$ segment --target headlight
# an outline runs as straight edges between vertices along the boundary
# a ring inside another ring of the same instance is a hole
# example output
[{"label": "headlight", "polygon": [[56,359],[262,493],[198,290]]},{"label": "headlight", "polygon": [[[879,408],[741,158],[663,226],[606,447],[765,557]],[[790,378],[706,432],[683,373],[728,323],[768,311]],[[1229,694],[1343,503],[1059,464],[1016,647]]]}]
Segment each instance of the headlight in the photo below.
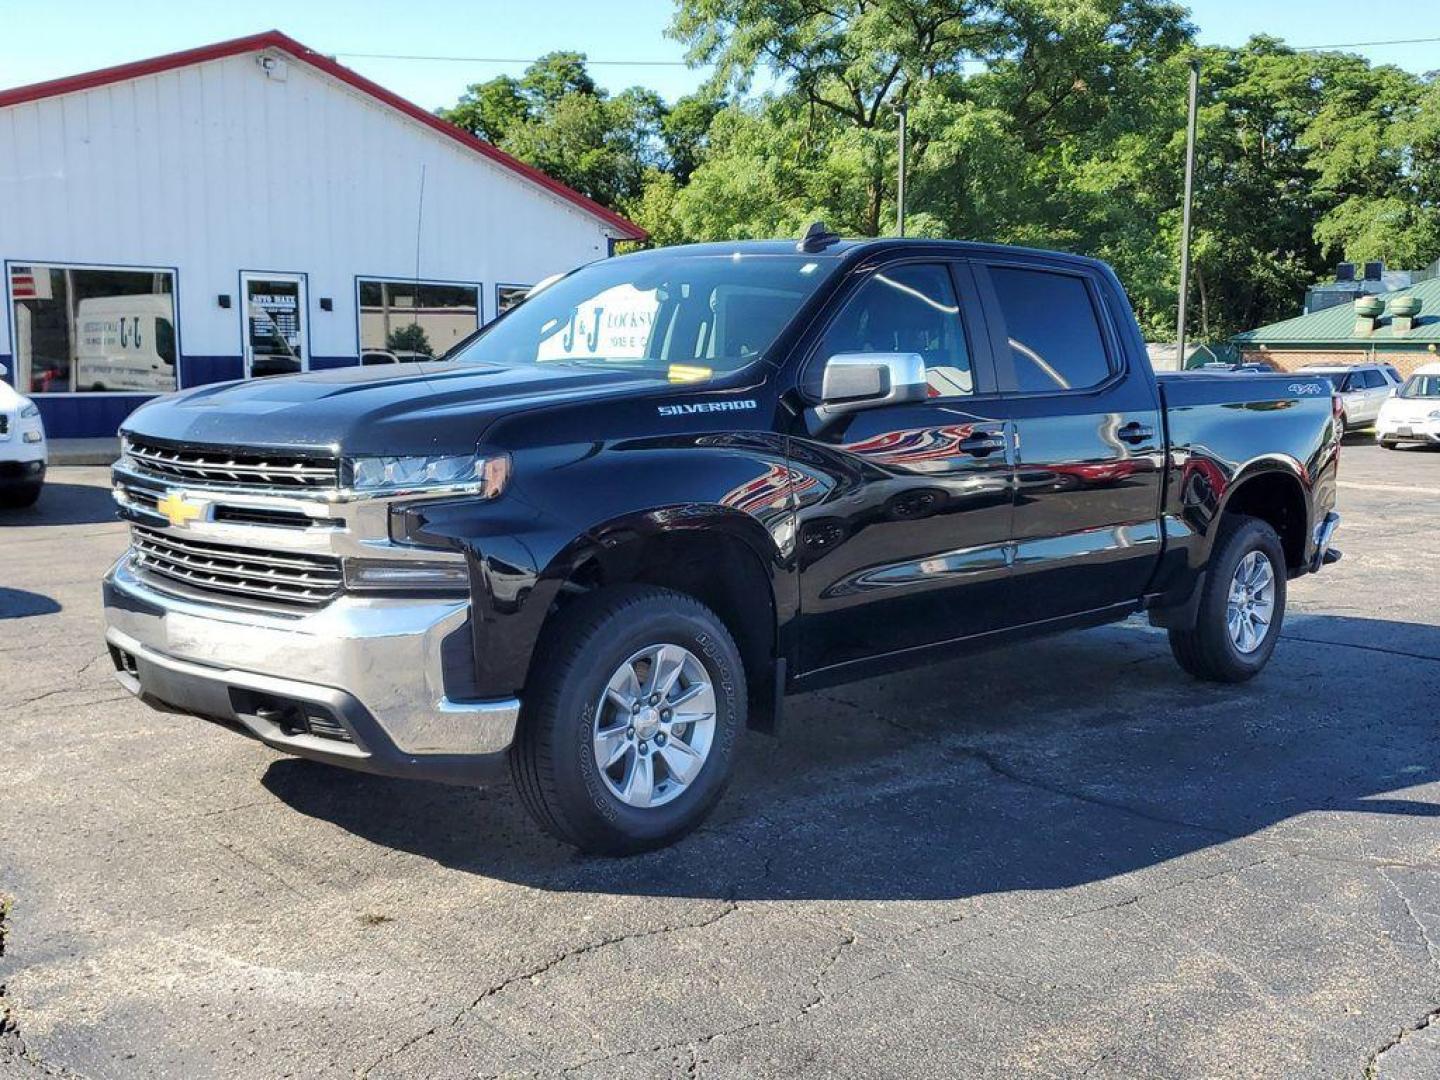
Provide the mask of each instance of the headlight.
[{"label": "headlight", "polygon": [[1433,410],[1428,415],[1428,419],[1433,421],[1440,420],[1440,410]]},{"label": "headlight", "polygon": [[34,418],[39,416],[40,412],[37,405],[33,403],[28,403],[22,407],[19,413],[19,418],[24,419]]},{"label": "headlight", "polygon": [[380,495],[442,491],[477,495],[487,499],[499,496],[508,481],[510,460],[507,454],[481,456],[469,455],[359,457],[350,459],[351,487],[358,494]]}]

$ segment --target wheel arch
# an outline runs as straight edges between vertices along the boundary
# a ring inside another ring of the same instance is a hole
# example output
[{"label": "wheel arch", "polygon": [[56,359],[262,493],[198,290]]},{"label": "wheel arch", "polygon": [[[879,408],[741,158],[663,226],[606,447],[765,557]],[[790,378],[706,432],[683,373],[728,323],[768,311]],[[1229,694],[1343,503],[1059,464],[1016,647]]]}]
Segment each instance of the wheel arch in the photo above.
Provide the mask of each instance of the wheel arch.
[{"label": "wheel arch", "polygon": [[1247,463],[1228,486],[1221,507],[1222,514],[1243,514],[1264,521],[1272,527],[1280,538],[1288,569],[1292,573],[1305,567],[1309,539],[1310,501],[1304,470],[1296,461],[1282,455],[1272,455]]},{"label": "wheel arch", "polygon": [[705,504],[654,509],[625,515],[594,527],[562,550],[541,575],[555,584],[554,598],[540,631],[541,639],[553,631],[573,598],[613,584],[643,584],[672,589],[692,597],[714,611],[734,638],[744,665],[749,693],[749,726],[766,730],[774,728],[777,682],[785,677],[779,660],[779,637],[782,614],[776,584],[783,571],[780,553],[767,530],[752,516],[723,506]]}]

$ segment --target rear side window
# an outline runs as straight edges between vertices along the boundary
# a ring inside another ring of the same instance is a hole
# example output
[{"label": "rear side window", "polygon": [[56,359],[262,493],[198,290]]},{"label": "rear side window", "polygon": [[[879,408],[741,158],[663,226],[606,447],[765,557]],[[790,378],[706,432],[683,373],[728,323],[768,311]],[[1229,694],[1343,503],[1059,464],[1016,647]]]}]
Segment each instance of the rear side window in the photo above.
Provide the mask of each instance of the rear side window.
[{"label": "rear side window", "polygon": [[1387,385],[1385,377],[1377,370],[1372,369],[1364,372],[1364,379],[1366,388],[1380,388]]},{"label": "rear side window", "polygon": [[1036,270],[993,266],[988,269],[1005,323],[1018,389],[1023,392],[1058,392],[1090,388],[1106,380],[1112,373],[1095,307],[1085,280],[1075,275]]}]

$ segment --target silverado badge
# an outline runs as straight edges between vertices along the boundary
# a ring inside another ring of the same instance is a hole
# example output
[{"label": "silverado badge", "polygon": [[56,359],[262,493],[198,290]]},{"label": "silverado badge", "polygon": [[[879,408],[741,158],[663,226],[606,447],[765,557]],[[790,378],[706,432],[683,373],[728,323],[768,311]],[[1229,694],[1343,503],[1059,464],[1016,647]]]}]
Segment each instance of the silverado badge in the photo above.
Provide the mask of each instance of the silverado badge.
[{"label": "silverado badge", "polygon": [[189,500],[184,492],[172,490],[156,502],[156,510],[168,519],[170,526],[177,528],[186,528],[188,523],[201,517],[204,511],[204,503]]}]

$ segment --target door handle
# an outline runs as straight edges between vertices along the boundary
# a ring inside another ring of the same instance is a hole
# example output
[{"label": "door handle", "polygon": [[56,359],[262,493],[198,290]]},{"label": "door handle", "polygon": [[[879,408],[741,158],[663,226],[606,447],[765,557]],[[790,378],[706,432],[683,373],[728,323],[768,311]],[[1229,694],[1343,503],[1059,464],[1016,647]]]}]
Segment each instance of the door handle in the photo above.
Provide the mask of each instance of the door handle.
[{"label": "door handle", "polygon": [[958,448],[961,452],[975,456],[982,456],[1005,449],[1006,443],[1003,434],[995,433],[981,433],[959,441]]},{"label": "door handle", "polygon": [[1117,432],[1118,439],[1135,444],[1147,441],[1154,437],[1154,430],[1151,426],[1136,422],[1132,422],[1121,427]]}]

